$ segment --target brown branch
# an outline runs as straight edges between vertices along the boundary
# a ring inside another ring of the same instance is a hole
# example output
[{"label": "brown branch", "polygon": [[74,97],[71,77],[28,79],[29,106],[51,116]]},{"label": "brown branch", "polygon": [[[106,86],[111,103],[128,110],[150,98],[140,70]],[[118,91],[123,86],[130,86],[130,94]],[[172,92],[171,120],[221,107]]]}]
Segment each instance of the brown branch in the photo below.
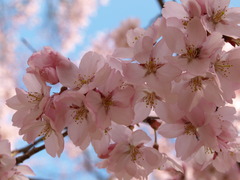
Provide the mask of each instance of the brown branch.
[{"label": "brown branch", "polygon": [[164,0],[157,0],[158,3],[161,9],[165,8],[164,7],[164,2],[165,4]]},{"label": "brown branch", "polygon": [[[28,151],[23,154],[23,155],[16,158],[16,165],[20,164],[21,163],[27,159],[28,159],[33,155],[43,150],[44,148],[45,150],[45,145],[39,146],[41,147],[36,147],[32,148],[35,144],[38,141],[40,142],[40,139],[42,142],[43,138],[43,137],[38,140],[32,144],[28,145],[32,147],[29,150],[28,146],[24,148],[21,149],[25,149],[23,150],[28,149]],[[66,130],[63,134],[62,132],[63,137],[64,137],[68,135],[67,131]]]},{"label": "brown branch", "polygon": [[20,164],[21,163],[27,159],[28,159],[33,155],[43,150],[44,148],[45,150],[45,145],[42,145],[42,146],[35,148],[34,148],[28,152],[23,155],[16,158],[16,165]]},{"label": "brown branch", "polygon": [[19,149],[14,150],[10,153],[14,156],[20,153],[26,153],[33,147],[39,143],[43,141],[43,137],[40,138],[33,143],[27,146],[20,149]]}]

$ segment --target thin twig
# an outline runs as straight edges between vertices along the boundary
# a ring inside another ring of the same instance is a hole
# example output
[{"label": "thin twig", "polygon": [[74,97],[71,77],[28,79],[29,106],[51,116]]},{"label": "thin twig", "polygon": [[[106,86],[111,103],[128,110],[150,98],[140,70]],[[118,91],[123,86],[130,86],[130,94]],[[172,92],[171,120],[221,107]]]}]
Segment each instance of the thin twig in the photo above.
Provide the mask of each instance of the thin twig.
[{"label": "thin twig", "polygon": [[165,8],[164,7],[164,2],[165,4],[164,0],[157,0],[158,3],[161,9]]},{"label": "thin twig", "polygon": [[[29,151],[28,151],[22,155],[16,158],[16,165],[20,164],[21,163],[27,159],[28,159],[33,155],[43,150],[44,148],[45,150],[45,145],[43,145],[39,147],[30,148]],[[67,136],[68,134],[66,130],[63,134],[62,132],[63,137]],[[43,138],[40,139],[43,140]]]},{"label": "thin twig", "polygon": [[30,50],[34,53],[38,51],[34,50],[36,49],[34,48],[33,47],[25,38],[21,38],[22,43]]},{"label": "thin twig", "polygon": [[158,131],[154,130],[154,143],[157,144],[157,132]]},{"label": "thin twig", "polygon": [[42,146],[35,148],[32,149],[28,152],[23,155],[16,158],[16,165],[20,164],[21,163],[27,159],[28,159],[33,155],[43,150],[44,148],[45,150],[45,145],[42,145]]},{"label": "thin twig", "polygon": [[104,180],[105,178],[97,171],[93,165],[92,161],[91,156],[89,153],[89,151],[85,151],[84,154],[84,160],[86,164],[87,162],[87,166],[86,170],[90,171],[88,172],[95,176],[98,180]]},{"label": "thin twig", "polygon": [[20,153],[26,153],[27,152],[33,147],[39,143],[43,141],[43,137],[40,138],[33,143],[25,147],[18,149],[12,151],[11,154],[14,156]]},{"label": "thin twig", "polygon": [[154,130],[154,142],[153,149],[154,147],[157,151],[159,148],[159,146],[157,140],[157,132],[155,128]]}]

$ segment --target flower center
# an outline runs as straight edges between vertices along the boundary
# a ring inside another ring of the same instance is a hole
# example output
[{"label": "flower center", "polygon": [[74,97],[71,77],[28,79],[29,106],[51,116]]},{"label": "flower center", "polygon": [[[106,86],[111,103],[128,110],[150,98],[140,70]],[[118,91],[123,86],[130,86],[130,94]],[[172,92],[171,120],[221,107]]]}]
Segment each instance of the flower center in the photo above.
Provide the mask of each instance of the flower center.
[{"label": "flower center", "polygon": [[195,46],[193,45],[187,45],[186,48],[186,53],[180,55],[181,58],[185,58],[188,59],[188,63],[192,61],[194,59],[198,58],[200,54],[201,48],[195,48]]},{"label": "flower center", "polygon": [[43,98],[43,94],[42,94],[38,92],[28,92],[27,98],[29,103],[37,103],[38,104],[42,99]]},{"label": "flower center", "polygon": [[147,76],[151,74],[155,74],[159,68],[163,66],[165,64],[157,64],[155,60],[157,58],[150,57],[149,60],[150,61],[148,61],[144,64],[140,64],[140,66],[142,66],[146,71],[145,76]]},{"label": "flower center", "polygon": [[109,95],[106,97],[102,97],[102,103],[104,107],[106,112],[108,112],[110,106],[113,105],[112,97],[113,96]]},{"label": "flower center", "polygon": [[209,147],[205,147],[204,150],[205,150],[205,154],[213,154],[214,152],[214,150]]},{"label": "flower center", "polygon": [[84,75],[83,78],[79,73],[78,78],[74,83],[78,88],[81,88],[84,84],[88,84],[93,81],[94,77],[94,75],[92,76],[88,76]]},{"label": "flower center", "polygon": [[192,92],[196,92],[197,91],[202,90],[203,84],[202,86],[202,81],[210,79],[207,77],[198,76],[194,78],[193,78],[189,81],[189,85],[192,91]]},{"label": "flower center", "polygon": [[140,154],[142,153],[139,151],[139,147],[137,146],[136,146],[129,144],[129,148],[130,148],[129,152],[131,156],[131,159],[134,163],[137,159],[138,158],[140,157],[136,157]]},{"label": "flower center", "polygon": [[142,99],[145,103],[146,101],[146,107],[150,107],[151,108],[156,106],[157,104],[156,100],[162,100],[161,97],[157,96],[155,92],[150,92],[144,91],[145,95],[146,94]]},{"label": "flower center", "polygon": [[184,20],[183,18],[182,23],[184,27],[184,29],[186,29],[188,24],[192,18],[188,17],[184,17]]},{"label": "flower center", "polygon": [[186,125],[184,126],[185,130],[185,132],[184,130],[185,134],[190,135],[196,135],[197,134],[197,130],[196,129],[192,124],[193,123],[188,122],[184,124]]},{"label": "flower center", "polygon": [[73,104],[73,105],[70,106],[71,109],[73,109],[73,111],[71,115],[74,120],[77,124],[82,123],[83,120],[87,119],[88,112],[89,112],[87,108],[86,108],[84,104],[83,103],[80,107],[78,106]]},{"label": "flower center", "polygon": [[189,83],[190,87],[193,93],[194,92],[195,92],[202,89],[202,80],[200,76],[198,76],[196,77],[191,79]]},{"label": "flower center", "polygon": [[51,132],[52,134],[52,129],[49,123],[45,124],[45,125],[41,131],[38,136],[44,136],[43,139],[44,140],[46,140],[49,136],[50,138]]},{"label": "flower center", "polygon": [[221,10],[219,10],[214,13],[213,14],[211,18],[212,22],[215,24],[219,23],[223,18],[223,17],[225,13],[225,9]]}]

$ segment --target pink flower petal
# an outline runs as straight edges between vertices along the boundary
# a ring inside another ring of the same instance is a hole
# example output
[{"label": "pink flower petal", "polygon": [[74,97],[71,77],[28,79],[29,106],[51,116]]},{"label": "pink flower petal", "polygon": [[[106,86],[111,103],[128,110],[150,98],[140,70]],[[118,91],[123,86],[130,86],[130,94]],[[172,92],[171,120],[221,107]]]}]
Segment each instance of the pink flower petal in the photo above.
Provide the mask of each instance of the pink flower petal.
[{"label": "pink flower petal", "polygon": [[169,124],[165,123],[167,124],[163,124],[159,127],[158,132],[161,135],[167,138],[174,138],[184,134],[185,129],[184,126],[185,126],[184,123],[180,124]]},{"label": "pink flower petal", "polygon": [[147,143],[152,140],[151,139],[144,131],[141,130],[137,130],[133,132],[132,135],[131,139],[130,140],[131,144],[134,144],[132,145],[136,146],[143,143]]}]

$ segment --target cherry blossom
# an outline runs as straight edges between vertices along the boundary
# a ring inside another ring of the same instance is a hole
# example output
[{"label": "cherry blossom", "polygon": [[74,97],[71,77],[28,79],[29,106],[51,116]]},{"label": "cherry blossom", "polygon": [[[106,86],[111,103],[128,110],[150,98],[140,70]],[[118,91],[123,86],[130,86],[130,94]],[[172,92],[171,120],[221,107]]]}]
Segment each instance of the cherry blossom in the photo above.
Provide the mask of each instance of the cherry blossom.
[{"label": "cherry blossom", "polygon": [[231,50],[230,51],[221,53],[222,54],[217,54],[217,55],[214,62],[214,72],[216,73],[219,80],[221,84],[221,88],[223,91],[223,95],[225,99],[228,103],[232,103],[232,100],[235,96],[235,90],[237,90],[238,89],[240,84],[239,83],[238,81],[239,73],[238,69],[239,65],[239,57],[238,59],[239,48],[235,48]]},{"label": "cherry blossom", "polygon": [[[201,113],[204,112],[200,109],[194,109],[193,111],[186,115],[182,117],[180,116],[171,123],[168,123],[161,125],[158,131],[161,135],[168,138],[172,138],[177,137],[175,146],[176,152],[177,157],[181,157],[183,160],[188,158],[202,146],[202,142],[200,140],[201,134],[199,134],[198,129],[205,124],[205,119]],[[191,119],[196,116],[196,115],[201,115],[201,116],[195,119]],[[181,145],[184,143],[184,146]]]},{"label": "cherry blossom", "polygon": [[130,134],[128,138],[121,142],[116,144],[116,145],[109,155],[109,158],[102,162],[100,166],[102,167],[106,167],[110,172],[114,172],[117,178],[122,179],[130,179],[133,177],[138,178],[136,179],[146,178],[149,173],[153,170],[161,166],[164,161],[163,156],[155,149],[143,145],[151,140],[142,130],[138,130]]},{"label": "cherry blossom", "polygon": [[[208,73],[204,76],[194,76],[191,74],[185,73],[180,76],[180,81],[176,83],[173,85],[173,89],[172,91],[176,93],[178,96],[177,103],[180,109],[187,111],[190,111],[203,99],[215,104],[216,106],[220,106],[224,105],[223,93],[221,88],[217,77],[212,73]],[[184,91],[181,90],[184,89]]]},{"label": "cherry blossom", "polygon": [[42,51],[34,53],[29,59],[28,62],[29,68],[27,68],[27,72],[30,73],[35,73],[40,76],[40,78],[44,81],[48,82],[52,84],[55,84],[59,82],[58,76],[56,70],[56,66],[59,64],[61,64],[61,61],[68,61],[68,59],[63,56],[49,47],[44,47],[44,48]]},{"label": "cherry blossom", "polygon": [[[152,49],[145,50],[140,53],[133,58],[138,62],[134,63],[127,63],[123,65],[123,72],[125,77],[128,82],[138,85],[143,83],[146,82],[148,86],[158,91],[159,94],[162,95],[168,96],[168,94],[171,89],[171,85],[170,81],[174,79],[176,76],[180,75],[181,71],[177,68],[168,62],[169,61],[164,58],[165,56],[169,56],[171,55],[171,51],[167,47],[165,42],[161,40],[161,41],[156,44]],[[150,46],[150,48],[152,43],[153,45],[152,39],[145,37],[146,38],[142,40],[144,41],[145,39],[146,46]]]},{"label": "cherry blossom", "polygon": [[240,8],[235,7],[229,8],[228,7],[230,0],[221,0],[217,1],[211,0],[206,0],[205,5],[206,10],[207,14],[204,16],[202,16],[202,20],[203,24],[207,31],[211,33],[215,32],[220,32],[221,34],[233,37],[237,37],[237,39],[240,35],[239,32],[239,28],[238,24],[240,23],[239,19],[240,15],[239,16]]},{"label": "cherry blossom", "polygon": [[50,87],[49,87],[42,82],[38,77],[31,73],[27,73],[24,77],[24,83],[26,86],[28,90],[28,92],[22,89],[16,88],[16,95],[11,98],[7,100],[6,104],[10,107],[16,110],[17,110],[13,116],[13,124],[18,127],[22,127],[23,125],[28,123],[38,118],[43,112],[46,104],[50,96]]},{"label": "cherry blossom", "polygon": [[179,29],[184,32],[189,22],[195,17],[201,17],[202,11],[201,7],[196,0],[181,0],[182,4],[180,4],[176,2],[170,1],[165,3],[165,7],[162,11],[163,16],[166,20],[167,27],[168,26],[172,27],[176,27]]},{"label": "cherry blossom", "polygon": [[42,120],[36,120],[29,124],[24,126],[21,128],[19,133],[22,135],[23,135],[23,139],[29,143],[35,142],[34,141],[35,139],[40,136],[43,136],[46,148],[46,151],[53,157],[55,157],[57,154],[60,158],[60,156],[63,150],[64,144],[63,136],[62,136],[61,132],[58,132],[54,126],[53,120],[48,117],[49,116],[43,115],[42,118]]},{"label": "cherry blossom", "polygon": [[[178,29],[171,27],[167,28],[166,32],[164,36],[166,42],[168,46],[173,52],[179,54],[176,56],[168,57],[177,64],[179,68],[192,74],[198,75],[202,75],[208,71],[210,66],[211,60],[211,56],[216,52],[222,49],[224,42],[220,33],[214,33],[207,37],[207,33],[204,29],[199,18],[194,18],[187,24],[186,35]],[[171,38],[175,33],[179,35],[174,39]],[[195,33],[199,34],[197,37]]]},{"label": "cherry blossom", "polygon": [[69,137],[75,145],[80,147],[83,150],[87,148],[87,147],[90,143],[91,137],[95,135],[95,136],[99,135],[98,131],[95,126],[95,118],[93,112],[87,107],[86,103],[85,96],[78,91],[66,91],[61,94],[55,101],[56,108],[59,110],[56,112],[57,122],[55,123],[63,122],[64,126],[68,127],[68,135]]},{"label": "cherry blossom", "polygon": [[103,86],[99,87],[96,91],[91,91],[87,93],[86,97],[86,101],[89,106],[95,114],[97,123],[97,127],[104,129],[111,125],[111,121],[113,121],[119,124],[126,125],[130,125],[133,119],[134,115],[133,106],[133,102],[134,88],[130,86],[121,86],[123,82],[122,81],[122,77],[120,73],[115,71],[112,71],[109,77]]},{"label": "cherry blossom", "polygon": [[83,57],[79,65],[79,69],[74,63],[70,62],[65,62],[58,65],[56,69],[57,69],[57,74],[61,83],[63,85],[72,89],[80,89],[81,93],[85,93],[99,85],[105,81],[110,72],[109,66],[105,63],[105,59],[100,55],[96,53],[92,52],[87,52]]}]

